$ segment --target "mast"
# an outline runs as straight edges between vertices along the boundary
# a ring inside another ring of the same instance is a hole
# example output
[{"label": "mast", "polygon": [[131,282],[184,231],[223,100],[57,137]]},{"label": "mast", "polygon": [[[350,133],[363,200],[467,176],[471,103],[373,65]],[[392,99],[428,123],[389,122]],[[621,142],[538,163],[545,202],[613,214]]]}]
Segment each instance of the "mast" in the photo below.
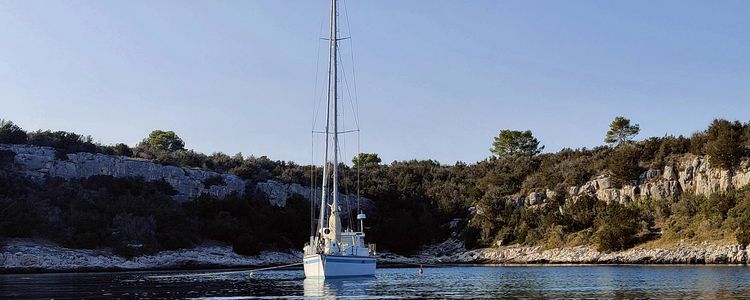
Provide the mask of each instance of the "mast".
[{"label": "mast", "polygon": [[[326,112],[325,139],[324,153],[323,180],[321,191],[321,206],[319,218],[319,231],[326,227],[325,218],[326,207],[328,204],[328,193],[329,171],[328,166],[330,134],[331,103],[333,97],[334,107],[334,156],[337,150],[336,143],[337,136],[335,136],[337,129],[335,124],[336,122],[336,70],[336,32],[335,28],[336,24],[336,0],[331,0],[331,27],[329,37],[329,55],[328,78],[328,90]],[[334,163],[334,190],[337,183],[337,168]],[[336,201],[336,193],[334,193],[334,204]]]},{"label": "mast", "polygon": [[[321,192],[321,206],[319,218],[319,231],[326,227],[326,207],[328,204],[328,193],[329,171],[328,167],[329,159],[329,152],[331,116],[333,119],[333,194],[332,212],[337,210],[338,200],[338,153],[337,102],[337,32],[336,28],[337,24],[336,9],[336,0],[331,0],[331,6],[330,13],[331,20],[329,38],[329,55],[328,78],[328,90],[326,114],[325,137],[325,147],[324,154],[325,160],[323,168],[323,180]],[[333,104],[333,114],[331,114],[331,104]]]},{"label": "mast", "polygon": [[337,107],[337,45],[337,25],[336,0],[331,0],[331,28],[329,45],[330,43],[330,62],[332,71],[330,75],[333,78],[329,82],[331,90],[331,100],[333,103],[333,165],[332,212],[338,210],[338,129],[338,125],[337,118],[338,114]]}]

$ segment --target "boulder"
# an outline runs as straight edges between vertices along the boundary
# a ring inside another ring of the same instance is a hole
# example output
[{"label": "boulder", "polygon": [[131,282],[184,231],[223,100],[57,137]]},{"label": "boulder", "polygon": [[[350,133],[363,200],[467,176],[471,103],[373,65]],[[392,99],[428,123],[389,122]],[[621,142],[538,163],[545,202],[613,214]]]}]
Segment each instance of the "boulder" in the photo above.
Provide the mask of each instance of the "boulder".
[{"label": "boulder", "polygon": [[621,202],[625,202],[635,200],[640,198],[641,196],[641,192],[640,194],[641,189],[637,186],[630,185],[626,185],[621,188],[620,194],[621,192]]},{"label": "boulder", "polygon": [[641,196],[645,198],[652,199],[664,199],[673,197],[679,195],[681,191],[681,188],[679,182],[675,180],[665,181],[650,182],[639,185],[638,187],[641,192]]},{"label": "boulder", "polygon": [[640,175],[640,179],[644,181],[649,181],[661,177],[661,171],[656,169],[649,169]]},{"label": "boulder", "polygon": [[527,198],[529,200],[527,201],[528,205],[537,205],[546,202],[546,194],[541,192],[530,192]]},{"label": "boulder", "polygon": [[600,201],[604,201],[608,203],[608,204],[614,202],[621,202],[621,197],[620,189],[612,188],[608,188],[606,189],[601,189],[597,191],[595,195]]}]

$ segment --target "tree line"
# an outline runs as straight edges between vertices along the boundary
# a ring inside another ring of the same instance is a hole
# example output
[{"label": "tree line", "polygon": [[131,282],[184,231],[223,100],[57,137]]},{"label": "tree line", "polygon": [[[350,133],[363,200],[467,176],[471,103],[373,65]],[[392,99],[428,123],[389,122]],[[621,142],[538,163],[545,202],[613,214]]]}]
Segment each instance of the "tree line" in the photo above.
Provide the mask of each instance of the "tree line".
[{"label": "tree line", "polygon": [[[378,243],[380,248],[402,253],[412,253],[424,245],[452,237],[462,239],[469,248],[503,244],[541,245],[551,247],[570,245],[593,244],[602,250],[621,250],[649,240],[709,239],[713,236],[732,238],[746,244],[750,231],[745,224],[750,224],[750,201],[745,190],[707,197],[681,195],[672,199],[647,200],[635,199],[624,204],[607,204],[596,199],[584,197],[568,202],[567,187],[580,185],[599,175],[608,174],[615,185],[633,184],[643,171],[671,164],[682,155],[708,155],[711,165],[727,169],[735,168],[750,149],[750,125],[738,121],[714,120],[707,128],[688,137],[667,135],[634,141],[641,128],[622,116],[613,120],[605,134],[604,145],[590,149],[563,149],[554,153],[543,153],[543,147],[530,130],[502,130],[494,140],[487,159],[474,163],[442,164],[433,160],[415,160],[384,163],[375,153],[364,153],[354,158],[351,165],[341,164],[343,191],[356,191],[356,172],[360,173],[362,194],[373,200],[376,209],[367,216],[368,239]],[[309,231],[309,205],[302,201],[292,208],[257,208],[264,201],[251,194],[222,200],[204,197],[186,204],[163,204],[182,212],[180,216],[163,217],[156,209],[147,205],[143,209],[93,213],[109,232],[135,232],[122,243],[102,233],[96,234],[99,244],[142,244],[154,249],[189,246],[202,239],[216,239],[233,243],[240,252],[251,253],[262,247],[301,246]],[[151,133],[140,143],[132,148],[124,144],[104,145],[93,143],[91,138],[73,133],[44,131],[26,132],[9,121],[2,121],[0,128],[0,143],[25,143],[55,148],[63,159],[66,153],[85,151],[149,159],[164,164],[200,168],[234,174],[252,183],[271,179],[308,185],[321,177],[321,169],[262,157],[215,153],[208,155],[185,149],[185,143],[174,132],[158,130]],[[12,207],[2,211],[2,236],[36,235],[40,229],[23,229],[23,224],[7,221],[18,198],[0,190],[0,195],[8,200],[1,205]],[[159,240],[172,234],[158,233],[170,222],[181,219],[196,226],[192,234],[180,243]],[[555,195],[542,206],[519,205],[514,199],[521,194],[551,190]],[[49,178],[50,187],[30,185],[24,192],[37,198],[54,191],[60,184]],[[72,182],[70,189],[85,193],[103,188],[84,182]],[[135,228],[154,228],[153,234],[126,230],[110,230],[127,224]],[[284,215],[283,222],[275,223],[255,214],[257,210],[269,215]],[[144,197],[115,187],[121,200]],[[280,245],[265,245],[265,233],[287,242]],[[55,228],[87,228],[92,225],[69,224]],[[7,186],[19,184],[8,181],[15,177],[9,173],[4,179]],[[77,210],[84,206],[70,205],[69,210]],[[450,227],[451,221],[458,221],[458,227]],[[88,247],[93,244],[72,242]]]}]

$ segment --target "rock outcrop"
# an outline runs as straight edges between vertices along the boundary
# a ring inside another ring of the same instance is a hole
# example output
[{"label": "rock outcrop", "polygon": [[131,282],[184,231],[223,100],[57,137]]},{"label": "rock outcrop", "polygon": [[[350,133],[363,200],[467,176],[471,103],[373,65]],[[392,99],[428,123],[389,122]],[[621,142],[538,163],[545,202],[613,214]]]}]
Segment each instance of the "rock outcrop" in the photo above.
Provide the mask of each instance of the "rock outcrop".
[{"label": "rock outcrop", "polygon": [[[129,177],[141,177],[148,181],[164,180],[172,186],[177,193],[172,199],[181,202],[191,201],[202,194],[208,194],[218,198],[223,198],[233,193],[240,195],[245,194],[247,183],[237,176],[193,168],[186,168],[163,165],[147,160],[126,157],[84,152],[67,154],[64,159],[59,159],[56,155],[56,150],[52,148],[28,145],[12,144],[0,144],[0,151],[11,151],[15,153],[14,162],[17,168],[25,175],[36,180],[42,180],[46,177],[59,177],[67,180],[83,178],[98,175],[106,175],[120,178]],[[255,191],[264,194],[273,205],[284,207],[288,199],[297,194],[310,201],[311,188],[294,183],[287,183],[271,180],[264,182],[257,183]],[[347,211],[356,208],[356,195],[339,193],[342,210]],[[375,206],[370,199],[362,197],[360,203],[363,210],[370,210]],[[206,185],[207,180],[221,176],[221,184]],[[319,197],[320,189],[316,189],[315,194]]]},{"label": "rock outcrop", "polygon": [[[601,175],[579,186],[572,186],[567,189],[567,199],[575,200],[584,195],[594,197],[607,203],[616,202],[622,203],[640,199],[666,199],[678,196],[682,193],[687,193],[707,196],[713,193],[727,192],[750,184],[750,160],[746,159],[741,162],[739,166],[730,171],[711,167],[707,157],[700,157],[687,154],[672,164],[666,166],[662,169],[650,169],[641,174],[637,180],[630,184],[618,188],[612,185],[610,179],[607,175]],[[536,205],[545,203],[553,191],[548,190],[544,192],[533,192],[518,201],[527,205]]]},{"label": "rock outcrop", "polygon": [[[303,186],[297,183],[285,183],[272,180],[256,184],[256,191],[263,193],[272,204],[277,206],[284,207],[288,199],[294,195],[298,195],[308,200],[309,201],[313,195],[318,200],[320,199],[321,189],[317,187],[314,191],[309,187]],[[348,212],[357,208],[357,198],[356,194],[351,194],[347,195],[339,192],[340,205],[343,212]],[[360,197],[360,207],[364,210],[368,211],[374,207],[374,203],[369,198]]]},{"label": "rock outcrop", "polygon": [[[43,180],[46,176],[59,177],[67,180],[90,177],[96,175],[107,175],[120,178],[125,177],[141,177],[148,181],[164,180],[176,190],[175,200],[180,202],[189,201],[205,193],[220,198],[225,197],[233,193],[243,194],[245,190],[245,182],[237,176],[213,172],[204,170],[161,165],[150,161],[125,157],[83,152],[67,154],[65,160],[57,159],[55,148],[26,145],[16,145],[0,144],[0,150],[12,151],[16,153],[14,161],[24,174],[32,179]],[[206,186],[206,180],[217,176],[223,178],[223,184]]]}]

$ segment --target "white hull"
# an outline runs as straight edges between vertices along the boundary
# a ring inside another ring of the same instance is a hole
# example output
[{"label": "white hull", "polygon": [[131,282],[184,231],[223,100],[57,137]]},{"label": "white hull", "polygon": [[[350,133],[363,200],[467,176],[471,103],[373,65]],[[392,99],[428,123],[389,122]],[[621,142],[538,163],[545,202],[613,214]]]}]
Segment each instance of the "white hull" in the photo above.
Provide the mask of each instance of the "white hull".
[{"label": "white hull", "polygon": [[376,259],[371,256],[354,256],[324,255],[319,254],[315,255],[306,255],[304,258],[304,269],[306,278],[332,278],[355,277],[361,277],[374,276],[376,268]]}]

